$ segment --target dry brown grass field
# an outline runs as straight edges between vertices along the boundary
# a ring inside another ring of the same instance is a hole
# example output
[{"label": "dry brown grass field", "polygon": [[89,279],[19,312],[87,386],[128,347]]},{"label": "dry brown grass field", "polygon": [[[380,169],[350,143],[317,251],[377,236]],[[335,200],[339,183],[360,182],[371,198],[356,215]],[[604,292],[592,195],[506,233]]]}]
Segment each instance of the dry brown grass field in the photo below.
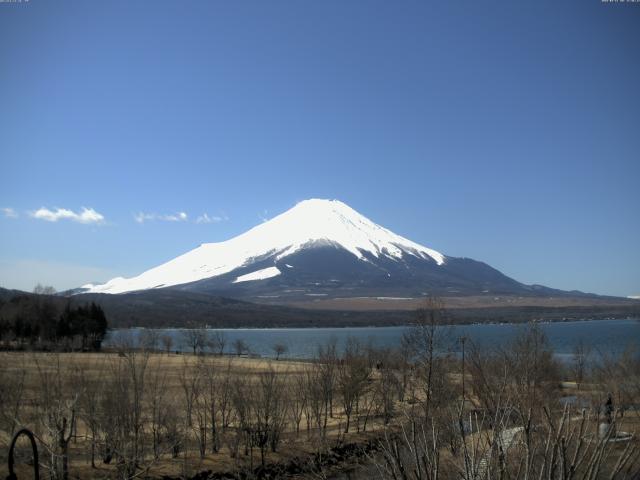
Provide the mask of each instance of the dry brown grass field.
[{"label": "dry brown grass field", "polygon": [[[618,298],[597,298],[564,296],[550,297],[528,297],[509,295],[469,295],[471,296],[441,297],[447,309],[466,309],[473,308],[478,309],[508,307],[581,307],[604,306],[627,306],[637,304],[633,300]],[[394,311],[401,310],[412,311],[422,306],[424,302],[424,297],[407,298],[397,297],[357,297],[355,298],[333,298],[325,299],[319,298],[312,301],[297,301],[289,302],[289,305],[302,308],[326,310],[333,310],[378,311],[383,310]]]},{"label": "dry brown grass field", "polygon": [[[0,356],[2,378],[24,378],[17,400],[20,404],[16,425],[25,425],[32,429],[44,443],[55,443],[50,434],[38,419],[44,413],[36,405],[42,401],[43,379],[61,383],[61,393],[68,403],[74,401],[74,392],[82,395],[117,374],[130,356],[141,364],[146,363],[144,370],[145,391],[155,382],[161,381],[163,408],[169,408],[178,415],[184,415],[190,395],[198,395],[203,393],[192,391],[205,388],[193,384],[196,378],[203,382],[202,369],[215,373],[218,386],[227,382],[242,384],[249,391],[257,388],[262,375],[275,375],[282,395],[294,395],[293,385],[310,372],[312,365],[306,362],[227,356],[205,356],[185,354],[146,353],[82,353],[2,352]],[[156,457],[144,461],[145,474],[154,477],[167,475],[184,478],[204,470],[224,472],[260,464],[259,452],[234,454],[231,442],[236,440],[237,419],[233,417],[220,433],[218,453],[211,453],[209,445],[204,455],[199,455],[199,426],[194,417],[191,427],[185,427],[181,433],[181,452],[174,457],[169,446]],[[336,397],[333,413],[327,416],[325,434],[318,434],[325,426],[315,427],[309,410],[301,412],[300,431],[296,433],[293,419],[286,418],[277,451],[268,453],[268,462],[277,462],[296,457],[309,457],[317,451],[319,446],[335,442],[338,438],[356,442],[365,440],[382,427],[379,412],[367,411],[367,425],[362,425],[363,415],[358,416],[360,421],[348,434],[344,433],[345,418]],[[78,410],[75,428],[71,436],[69,450],[69,470],[71,478],[106,478],[117,477],[115,461],[107,466],[96,452],[95,468],[91,466],[91,432],[86,418]],[[158,392],[143,391],[144,438],[140,441],[149,450],[153,441],[149,436],[153,398]],[[0,476],[6,476],[6,451],[11,434],[5,429],[0,432],[1,465]],[[22,473],[30,472],[29,467],[20,466]],[[46,455],[46,449],[41,448],[40,456]],[[181,418],[181,422],[187,425],[187,419]],[[225,394],[218,391],[214,395]]]}]

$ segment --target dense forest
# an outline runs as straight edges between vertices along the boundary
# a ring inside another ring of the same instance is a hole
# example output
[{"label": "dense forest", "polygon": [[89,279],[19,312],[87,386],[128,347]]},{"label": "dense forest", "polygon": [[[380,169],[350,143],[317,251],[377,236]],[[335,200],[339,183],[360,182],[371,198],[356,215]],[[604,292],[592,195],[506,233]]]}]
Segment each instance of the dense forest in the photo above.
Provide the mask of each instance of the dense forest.
[{"label": "dense forest", "polygon": [[0,299],[0,338],[3,348],[16,349],[28,348],[45,350],[54,349],[90,351],[99,349],[108,329],[108,322],[102,307],[93,302],[74,305],[67,299],[55,296],[53,289],[37,286],[33,294],[23,293]]}]

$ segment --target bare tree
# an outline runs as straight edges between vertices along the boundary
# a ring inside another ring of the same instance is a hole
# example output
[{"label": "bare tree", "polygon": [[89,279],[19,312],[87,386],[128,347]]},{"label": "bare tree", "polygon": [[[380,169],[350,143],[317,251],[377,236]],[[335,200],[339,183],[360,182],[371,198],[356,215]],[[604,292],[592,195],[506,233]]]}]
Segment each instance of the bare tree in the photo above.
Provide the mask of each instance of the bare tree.
[{"label": "bare tree", "polygon": [[359,344],[356,339],[350,338],[347,343],[344,355],[338,364],[337,373],[337,381],[338,389],[341,395],[343,408],[346,418],[346,422],[344,433],[348,433],[352,414],[355,408],[357,410],[361,395],[365,392],[365,389],[370,378],[370,369],[367,359],[362,352]]},{"label": "bare tree", "polygon": [[281,343],[277,343],[272,346],[273,351],[276,355],[276,360],[279,360],[280,356],[288,351],[288,347],[285,344]]},{"label": "bare tree", "polygon": [[143,349],[152,352],[156,350],[158,346],[160,339],[157,330],[151,329],[144,329],[140,334],[138,340],[139,346]]},{"label": "bare tree", "polygon": [[470,386],[473,394],[482,408],[491,414],[495,414],[502,403],[504,398],[509,396],[509,384],[511,376],[512,366],[505,352],[501,350],[492,351],[474,344],[472,344],[467,360],[467,368],[470,374],[471,385]]},{"label": "bare tree", "polygon": [[232,378],[231,393],[231,398],[236,419],[236,441],[234,447],[231,448],[232,456],[237,452],[241,437],[244,444],[244,454],[250,456],[250,465],[253,469],[253,459],[254,435],[252,422],[253,414],[252,410],[253,404],[253,392],[251,392],[250,387],[238,377]]},{"label": "bare tree", "polygon": [[550,404],[558,400],[559,394],[558,390],[559,382],[559,366],[553,355],[553,351],[544,333],[537,323],[530,323],[522,330],[508,346],[506,350],[506,358],[511,366],[510,393],[518,405],[521,415],[528,411],[536,412],[535,406]]},{"label": "bare tree", "polygon": [[324,412],[325,414],[323,430],[326,426],[328,417],[333,417],[333,408],[334,394],[336,379],[336,367],[338,362],[337,351],[337,342],[335,338],[331,338],[326,344],[318,346],[318,357],[315,366],[317,370],[323,400],[325,404]]},{"label": "bare tree", "polygon": [[182,422],[177,408],[169,403],[166,413],[162,418],[166,442],[170,448],[171,452],[171,457],[175,459],[179,456],[180,452],[185,442]]},{"label": "bare tree", "polygon": [[163,451],[162,446],[167,424],[168,407],[170,402],[167,398],[167,377],[166,372],[160,363],[150,372],[148,384],[146,400],[148,415],[148,422],[151,432],[152,448],[154,459],[158,459]]},{"label": "bare tree", "polygon": [[260,450],[261,459],[261,463],[264,467],[267,449],[271,449],[274,452],[276,452],[287,415],[283,382],[273,369],[269,369],[268,371],[260,374],[259,384],[252,397],[253,403],[253,412],[252,433],[256,444]]},{"label": "bare tree", "polygon": [[572,363],[572,371],[577,388],[580,389],[585,377],[587,373],[587,368],[591,351],[591,347],[580,340],[574,347]]},{"label": "bare tree", "polygon": [[631,345],[620,354],[608,354],[600,351],[600,358],[594,364],[594,376],[603,388],[596,392],[599,398],[596,399],[597,403],[602,404],[605,397],[611,395],[618,410],[619,415],[623,416],[626,410],[632,406],[638,409],[637,405],[637,401],[640,396],[640,354],[636,346]]},{"label": "bare tree", "polygon": [[105,454],[105,462],[109,462],[115,456],[118,475],[122,478],[131,478],[143,462],[143,429],[145,421],[145,397],[147,390],[145,378],[149,360],[149,351],[143,351],[129,350],[120,352],[119,356],[111,360],[111,370],[102,400],[103,421],[101,427],[105,434],[106,449]]},{"label": "bare tree", "polygon": [[160,338],[161,343],[165,352],[167,355],[171,352],[173,344],[173,337],[169,335],[162,335]]},{"label": "bare tree", "polygon": [[207,444],[209,433],[210,418],[211,412],[210,398],[206,382],[207,369],[204,364],[204,360],[200,358],[196,367],[197,372],[196,376],[199,380],[193,383],[193,392],[194,404],[193,411],[195,412],[196,422],[193,426],[193,430],[197,441],[200,458],[204,458],[206,454]]},{"label": "bare tree", "polygon": [[537,418],[529,418],[529,415],[541,415],[541,406],[554,404],[558,401],[559,367],[553,356],[553,352],[544,334],[536,324],[529,324],[523,328],[513,341],[504,348],[489,349],[472,345],[467,365],[471,378],[471,388],[474,395],[485,409],[495,416],[499,407],[504,404],[506,398],[510,399],[514,412],[521,416],[522,422],[532,425],[541,420]]},{"label": "bare tree", "polygon": [[425,301],[423,306],[417,310],[415,324],[403,338],[403,348],[407,349],[415,361],[417,389],[421,392],[419,398],[412,399],[422,404],[424,418],[429,418],[434,401],[438,404],[446,401],[449,385],[449,381],[444,366],[446,362],[445,352],[450,341],[449,333],[445,326],[447,322],[447,313],[442,300],[436,297],[428,297]]},{"label": "bare tree", "polygon": [[103,359],[99,359],[92,363],[79,370],[79,379],[78,387],[82,393],[79,403],[79,417],[82,421],[87,429],[90,436],[90,463],[92,468],[96,468],[95,460],[96,456],[96,448],[99,442],[100,435],[101,431],[100,426],[100,400],[103,395],[104,382],[104,378],[107,374],[106,368]]},{"label": "bare tree", "polygon": [[192,365],[187,358],[183,358],[183,366],[179,381],[183,393],[186,418],[186,426],[189,430],[193,425],[193,411],[199,389],[200,378],[201,370]]},{"label": "bare tree", "polygon": [[232,359],[230,358],[225,369],[221,374],[220,382],[218,391],[219,403],[218,409],[220,413],[222,430],[224,433],[232,421],[232,380],[233,376],[232,367]]},{"label": "bare tree", "polygon": [[323,444],[325,439],[329,404],[327,388],[328,383],[323,380],[323,375],[326,370],[323,370],[319,364],[315,363],[312,367],[307,369],[305,373],[306,395],[307,399],[306,406],[307,429],[310,434],[310,426],[313,425],[317,430],[320,436],[320,443]]},{"label": "bare tree", "polygon": [[39,283],[34,287],[33,292],[34,293],[38,295],[46,295],[50,296],[56,294],[56,290],[54,287],[50,286],[44,286]]},{"label": "bare tree", "polygon": [[248,346],[245,342],[245,341],[239,338],[233,342],[233,348],[237,356],[240,356],[245,353],[249,350]]},{"label": "bare tree", "polygon": [[[13,436],[17,426],[21,423],[21,419],[23,408],[22,396],[25,389],[25,384],[27,373],[25,367],[13,368],[14,369],[4,368],[0,369],[0,429],[9,433],[9,437]],[[10,362],[16,362],[12,357],[10,360],[6,354],[0,354],[0,364],[9,366]]]},{"label": "bare tree", "polygon": [[215,330],[208,340],[208,345],[210,349],[218,355],[223,355],[227,341],[226,335],[221,331]]},{"label": "bare tree", "polygon": [[206,345],[207,341],[207,337],[205,329],[186,329],[181,332],[183,344],[188,348],[192,349],[193,354],[195,355],[203,350]]},{"label": "bare tree", "polygon": [[69,479],[69,446],[74,431],[78,413],[80,393],[69,386],[77,383],[71,376],[71,372],[63,367],[57,353],[47,357],[45,362],[41,362],[38,357],[34,355],[34,361],[37,367],[40,389],[37,407],[39,411],[38,418],[45,434],[41,435],[41,442],[49,453],[49,466],[51,478],[65,480]]},{"label": "bare tree", "polygon": [[300,424],[307,406],[308,396],[308,392],[305,381],[305,375],[299,374],[292,377],[289,382],[288,391],[291,392],[289,402],[290,407],[289,411],[291,415],[292,422],[295,426],[296,436],[298,436],[300,431]]},{"label": "bare tree", "polygon": [[202,383],[200,403],[203,410],[207,413],[210,426],[211,446],[211,453],[217,453],[220,445],[219,435],[218,418],[221,416],[219,411],[221,395],[220,396],[221,384],[221,377],[216,367],[216,363],[212,360],[202,362],[199,366],[202,370]]},{"label": "bare tree", "polygon": [[401,386],[398,377],[389,362],[382,364],[379,369],[379,377],[374,392],[377,401],[380,406],[385,425],[389,423],[395,414],[395,399],[399,397],[402,399]]}]

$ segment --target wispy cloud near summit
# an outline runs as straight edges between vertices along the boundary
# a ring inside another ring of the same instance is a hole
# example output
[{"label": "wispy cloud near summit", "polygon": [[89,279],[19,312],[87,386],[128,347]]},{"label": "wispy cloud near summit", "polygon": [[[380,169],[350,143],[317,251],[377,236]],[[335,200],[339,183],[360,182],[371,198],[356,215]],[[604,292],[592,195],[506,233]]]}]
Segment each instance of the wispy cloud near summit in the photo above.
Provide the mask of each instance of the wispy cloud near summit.
[{"label": "wispy cloud near summit", "polygon": [[201,224],[217,223],[225,221],[229,220],[227,219],[229,218],[225,215],[221,216],[216,216],[214,215],[210,216],[206,213],[205,213],[196,218],[196,223]]},{"label": "wispy cloud near summit", "polygon": [[185,212],[178,212],[174,214],[168,214],[164,215],[153,213],[137,212],[139,213],[134,214],[134,219],[136,222],[141,224],[150,221],[156,221],[179,222],[184,222],[188,220],[188,214]]}]

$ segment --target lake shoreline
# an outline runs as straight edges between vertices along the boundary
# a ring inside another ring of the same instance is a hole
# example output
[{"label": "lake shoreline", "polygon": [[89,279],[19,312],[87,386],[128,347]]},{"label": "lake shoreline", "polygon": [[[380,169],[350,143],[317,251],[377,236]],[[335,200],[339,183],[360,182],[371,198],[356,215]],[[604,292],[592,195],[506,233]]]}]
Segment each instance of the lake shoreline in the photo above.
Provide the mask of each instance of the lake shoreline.
[{"label": "lake shoreline", "polygon": [[[410,331],[413,325],[395,326],[290,328],[217,328],[203,329],[203,334],[214,338],[214,332],[221,332],[226,340],[225,354],[234,351],[234,343],[240,341],[247,345],[246,351],[257,356],[272,357],[276,346],[284,346],[288,358],[309,358],[315,354],[319,346],[334,342],[339,349],[343,349],[347,339],[354,338],[364,345],[370,345],[376,348],[399,348],[406,332]],[[580,342],[591,345],[596,350],[614,354],[621,353],[631,344],[640,345],[640,316],[628,319],[572,320],[557,322],[537,322],[557,352],[561,354],[571,353]],[[484,323],[443,326],[452,340],[465,337],[475,344],[490,347],[505,345],[521,332],[526,323]],[[153,338],[160,343],[170,337],[171,351],[187,351],[188,333],[194,329],[181,328],[159,329],[133,328],[111,330],[102,346],[109,348],[122,344],[135,344]]]}]

